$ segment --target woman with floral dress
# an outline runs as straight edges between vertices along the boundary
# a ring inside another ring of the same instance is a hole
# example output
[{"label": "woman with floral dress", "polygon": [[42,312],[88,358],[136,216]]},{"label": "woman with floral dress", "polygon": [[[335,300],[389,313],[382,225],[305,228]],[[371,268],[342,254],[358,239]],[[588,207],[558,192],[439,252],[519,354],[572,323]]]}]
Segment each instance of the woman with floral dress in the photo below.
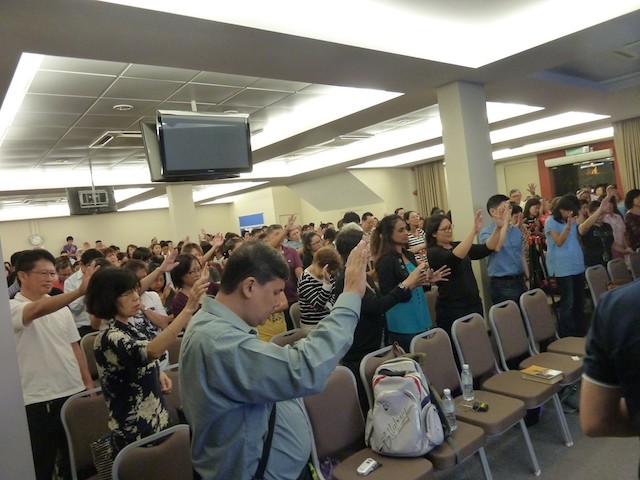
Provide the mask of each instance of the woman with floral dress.
[{"label": "woman with floral dress", "polygon": [[106,326],[96,338],[94,352],[104,396],[109,408],[110,419],[109,426],[111,431],[109,442],[113,458],[128,444],[167,428],[171,419],[162,394],[171,392],[171,382],[167,375],[159,371],[158,359],[176,339],[177,335],[186,326],[199,305],[200,296],[207,290],[209,275],[203,274],[192,289],[186,306],[170,325],[150,341],[127,321],[141,309],[138,278],[130,271],[118,268],[98,270],[88,285],[85,299],[87,311],[95,317],[105,319]]}]

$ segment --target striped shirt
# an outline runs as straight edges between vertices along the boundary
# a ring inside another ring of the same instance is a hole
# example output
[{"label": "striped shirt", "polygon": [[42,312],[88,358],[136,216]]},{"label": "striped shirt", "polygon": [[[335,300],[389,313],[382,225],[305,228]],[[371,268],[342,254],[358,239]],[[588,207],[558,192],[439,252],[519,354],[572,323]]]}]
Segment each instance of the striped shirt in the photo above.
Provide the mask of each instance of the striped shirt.
[{"label": "striped shirt", "polygon": [[331,283],[327,284],[313,276],[306,269],[298,283],[298,289],[301,320],[301,327],[309,332],[314,329],[318,322],[328,315],[332,307],[331,298],[336,280],[332,278]]},{"label": "striped shirt", "polygon": [[[414,233],[409,233],[408,239],[409,238],[408,242],[409,248],[423,244],[425,244],[425,232],[418,227]],[[426,253],[426,249],[423,249],[418,252],[414,252],[414,254],[418,263],[427,262]]]}]

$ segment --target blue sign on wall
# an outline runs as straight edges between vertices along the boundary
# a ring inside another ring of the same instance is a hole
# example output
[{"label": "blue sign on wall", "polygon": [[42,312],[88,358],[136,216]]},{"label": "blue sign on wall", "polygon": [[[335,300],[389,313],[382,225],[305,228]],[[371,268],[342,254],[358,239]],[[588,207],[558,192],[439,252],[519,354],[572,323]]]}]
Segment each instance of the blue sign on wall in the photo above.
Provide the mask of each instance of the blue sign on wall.
[{"label": "blue sign on wall", "polygon": [[246,215],[242,216],[239,216],[239,220],[240,228],[243,229],[262,226],[264,225],[264,217],[263,213],[257,213],[255,214]]}]

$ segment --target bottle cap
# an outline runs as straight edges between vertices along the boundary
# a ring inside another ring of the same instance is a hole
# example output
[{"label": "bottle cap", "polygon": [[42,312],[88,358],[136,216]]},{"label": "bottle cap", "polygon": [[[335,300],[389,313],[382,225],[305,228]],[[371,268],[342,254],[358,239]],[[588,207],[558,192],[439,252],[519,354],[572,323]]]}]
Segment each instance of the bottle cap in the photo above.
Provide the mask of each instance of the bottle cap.
[{"label": "bottle cap", "polygon": [[450,395],[451,393],[450,389],[446,388],[448,389],[444,389],[443,393],[445,394],[443,395]]},{"label": "bottle cap", "polygon": [[465,363],[464,365],[463,363],[463,369],[469,369],[469,365]]}]

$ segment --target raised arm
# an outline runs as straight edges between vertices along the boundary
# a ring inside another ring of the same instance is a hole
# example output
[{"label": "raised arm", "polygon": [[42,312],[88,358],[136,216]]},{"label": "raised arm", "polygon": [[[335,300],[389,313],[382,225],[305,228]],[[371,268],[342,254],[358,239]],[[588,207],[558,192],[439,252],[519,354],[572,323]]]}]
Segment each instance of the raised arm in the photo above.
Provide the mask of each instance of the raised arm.
[{"label": "raised arm", "polygon": [[578,226],[578,231],[581,236],[587,233],[589,229],[593,226],[598,219],[604,212],[604,208],[607,202],[610,202],[615,190],[613,186],[609,185],[606,190],[606,194],[605,198],[601,202],[599,208],[588,217],[580,224]]},{"label": "raised arm", "polygon": [[474,224],[472,228],[469,232],[459,244],[453,249],[452,253],[457,257],[461,259],[467,256],[471,247],[474,243],[476,236],[480,229],[482,225],[483,217],[480,209],[474,213]]},{"label": "raised arm", "polygon": [[170,252],[161,265],[152,272],[145,276],[140,282],[141,290],[144,291],[148,290],[155,281],[161,274],[163,275],[167,272],[169,272],[179,264],[175,260],[178,251],[174,251]]}]

